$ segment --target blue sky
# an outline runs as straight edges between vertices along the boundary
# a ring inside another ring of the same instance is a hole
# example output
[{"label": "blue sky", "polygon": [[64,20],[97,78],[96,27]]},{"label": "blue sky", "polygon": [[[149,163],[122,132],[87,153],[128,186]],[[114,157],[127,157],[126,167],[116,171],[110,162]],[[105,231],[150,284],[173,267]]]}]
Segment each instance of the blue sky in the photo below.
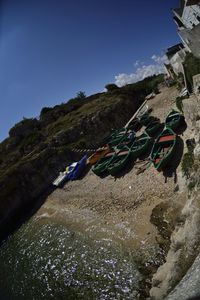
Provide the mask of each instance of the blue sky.
[{"label": "blue sky", "polygon": [[180,41],[172,17],[171,9],[180,5],[178,0],[161,1],[157,0],[148,1],[130,0],[51,0],[2,0],[0,8],[0,94],[1,101],[0,118],[0,141],[6,137],[10,128],[24,117],[33,117],[38,116],[42,107],[55,105],[74,97],[80,90],[89,95],[103,90],[107,83],[115,82],[120,85],[137,80],[146,72],[158,71],[161,67],[162,57],[166,48]]}]

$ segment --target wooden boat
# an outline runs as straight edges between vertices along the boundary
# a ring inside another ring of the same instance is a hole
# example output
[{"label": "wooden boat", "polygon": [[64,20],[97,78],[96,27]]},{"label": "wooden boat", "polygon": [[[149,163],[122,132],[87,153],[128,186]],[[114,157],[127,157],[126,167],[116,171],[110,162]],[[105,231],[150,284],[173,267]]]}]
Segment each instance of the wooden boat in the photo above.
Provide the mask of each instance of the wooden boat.
[{"label": "wooden boat", "polygon": [[111,151],[106,154],[93,166],[92,171],[98,176],[100,176],[104,174],[105,172],[106,174],[107,168],[110,163],[114,158],[116,156],[116,152],[115,151]]},{"label": "wooden boat", "polygon": [[53,185],[59,187],[61,187],[67,180],[67,171],[63,171],[65,172],[60,172],[58,177],[53,181]]},{"label": "wooden boat", "polygon": [[87,161],[87,156],[85,155],[80,161],[76,162],[74,162],[67,167],[66,168],[64,172],[60,172],[59,176],[53,181],[53,185],[59,187],[63,186],[66,181],[70,180],[74,180],[78,178],[84,169],[86,165]]},{"label": "wooden boat", "polygon": [[81,174],[86,166],[87,160],[87,155],[84,155],[81,160],[72,164],[68,167],[67,178],[69,180],[74,180],[78,179],[78,178]]},{"label": "wooden boat", "polygon": [[119,140],[126,134],[127,130],[124,126],[123,128],[122,128],[119,130],[113,130],[111,134],[105,138],[103,140],[103,144],[107,144],[112,142],[114,140]]},{"label": "wooden boat", "polygon": [[137,137],[136,138],[131,148],[131,155],[135,158],[139,157],[140,155],[144,154],[147,149],[149,145],[151,140],[148,134],[144,133],[143,134]]},{"label": "wooden boat", "polygon": [[109,146],[107,145],[102,147],[98,149],[97,150],[97,151],[91,155],[88,159],[88,163],[92,165],[94,164],[102,157],[110,151],[109,148]]},{"label": "wooden boat", "polygon": [[141,124],[138,118],[134,118],[128,125],[126,128],[128,129],[126,130],[132,130],[136,132],[141,128]]},{"label": "wooden boat", "polygon": [[131,153],[131,152],[130,148],[125,145],[119,147],[122,149],[119,149],[118,147],[118,151],[115,156],[109,164],[107,168],[108,172],[112,175],[114,176],[115,175],[123,169],[127,163],[130,157]]},{"label": "wooden boat", "polygon": [[165,122],[165,126],[168,127],[172,128],[170,129],[174,129],[176,128],[180,125],[181,121],[181,120],[183,117],[183,116],[180,112],[173,110],[168,114],[168,116],[166,118]]},{"label": "wooden boat", "polygon": [[108,142],[109,147],[113,147],[117,146],[117,145],[122,143],[128,145],[126,146],[130,146],[135,138],[135,132],[133,131],[129,131],[127,132],[126,133],[126,134],[116,136],[116,137]]},{"label": "wooden boat", "polygon": [[170,128],[165,128],[160,135],[159,135],[154,144],[150,155],[150,158],[153,163],[155,168],[159,171],[168,163],[171,158],[173,154],[173,150],[175,149],[176,139],[176,135],[172,129]]},{"label": "wooden boat", "polygon": [[151,118],[149,114],[147,113],[143,114],[140,118],[140,123],[145,126],[150,122]]},{"label": "wooden boat", "polygon": [[159,129],[161,124],[160,123],[158,120],[153,120],[155,121],[150,122],[147,126],[145,130],[148,135],[151,136]]}]

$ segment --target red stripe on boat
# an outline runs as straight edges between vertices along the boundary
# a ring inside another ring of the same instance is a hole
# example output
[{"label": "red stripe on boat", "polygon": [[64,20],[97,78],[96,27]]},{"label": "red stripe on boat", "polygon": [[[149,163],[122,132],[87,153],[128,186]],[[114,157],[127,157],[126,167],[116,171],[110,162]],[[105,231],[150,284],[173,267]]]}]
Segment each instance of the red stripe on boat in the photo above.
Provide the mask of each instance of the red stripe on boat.
[{"label": "red stripe on boat", "polygon": [[169,141],[174,140],[176,136],[174,135],[166,135],[168,136],[164,136],[159,139],[159,142]]},{"label": "red stripe on boat", "polygon": [[109,153],[105,155],[105,157],[109,157],[114,155],[116,153],[114,152],[110,153]]},{"label": "red stripe on boat", "polygon": [[156,158],[155,160],[155,164],[158,164],[161,160],[161,158]]}]

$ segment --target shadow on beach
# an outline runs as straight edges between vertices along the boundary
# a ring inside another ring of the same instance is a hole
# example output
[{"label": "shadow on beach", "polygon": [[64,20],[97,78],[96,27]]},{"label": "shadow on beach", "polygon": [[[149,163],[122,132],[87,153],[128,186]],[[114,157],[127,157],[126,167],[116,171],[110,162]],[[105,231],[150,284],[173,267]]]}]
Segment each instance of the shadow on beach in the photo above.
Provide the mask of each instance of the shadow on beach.
[{"label": "shadow on beach", "polygon": [[173,155],[171,158],[169,163],[164,167],[162,171],[165,178],[165,182],[167,182],[167,178],[169,177],[173,177],[174,175],[174,180],[175,184],[177,180],[176,170],[178,167],[181,161],[183,155],[184,143],[182,139],[178,136],[177,135],[177,140],[174,151]]},{"label": "shadow on beach", "polygon": [[132,170],[135,164],[135,162],[136,160],[132,158],[130,158],[128,162],[124,168],[119,173],[114,176],[115,179],[123,177]]},{"label": "shadow on beach", "polygon": [[179,135],[182,135],[183,133],[187,128],[187,123],[185,121],[184,116],[181,120],[180,126],[179,126],[175,129],[174,130],[175,133]]}]

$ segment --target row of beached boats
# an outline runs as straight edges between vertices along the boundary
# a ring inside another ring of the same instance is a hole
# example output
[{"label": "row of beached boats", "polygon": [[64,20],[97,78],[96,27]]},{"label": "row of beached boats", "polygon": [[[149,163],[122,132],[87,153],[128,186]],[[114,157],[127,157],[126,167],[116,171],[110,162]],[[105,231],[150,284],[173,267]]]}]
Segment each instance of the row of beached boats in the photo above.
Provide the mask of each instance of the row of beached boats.
[{"label": "row of beached boats", "polygon": [[[106,140],[106,145],[95,152],[88,160],[90,164],[94,164],[92,170],[96,175],[101,176],[106,173],[108,173],[114,176],[121,171],[130,160],[135,160],[144,154],[147,150],[152,141],[152,137],[161,127],[160,121],[148,113],[144,113],[139,120],[135,118],[126,128],[122,128],[121,130],[113,132]],[[159,171],[169,162],[174,150],[177,138],[173,130],[180,125],[183,117],[179,112],[173,110],[168,115],[165,121],[165,129],[159,134],[154,142],[150,155],[148,159],[154,166]],[[136,132],[142,125],[146,126],[145,132],[138,136],[136,136]]]},{"label": "row of beached boats", "polygon": [[[104,146],[96,150],[97,151],[88,158],[85,154],[82,159],[69,165],[63,173],[62,171],[53,183],[56,186],[62,186],[66,181],[78,179],[88,163],[92,166],[92,170],[96,175],[101,176],[107,173],[114,176],[124,169],[130,160],[135,160],[143,155],[147,150],[152,142],[152,136],[161,128],[160,120],[152,116],[146,111],[140,118],[136,118],[130,122],[128,126],[111,132],[110,136],[106,137],[103,142]],[[154,166],[159,172],[168,163],[173,153],[175,146],[177,137],[173,130],[180,125],[183,115],[177,111],[173,110],[166,117],[164,130],[159,134],[155,140],[148,159],[151,164],[152,162]],[[146,127],[144,132],[138,136],[136,133],[142,126]]]}]

